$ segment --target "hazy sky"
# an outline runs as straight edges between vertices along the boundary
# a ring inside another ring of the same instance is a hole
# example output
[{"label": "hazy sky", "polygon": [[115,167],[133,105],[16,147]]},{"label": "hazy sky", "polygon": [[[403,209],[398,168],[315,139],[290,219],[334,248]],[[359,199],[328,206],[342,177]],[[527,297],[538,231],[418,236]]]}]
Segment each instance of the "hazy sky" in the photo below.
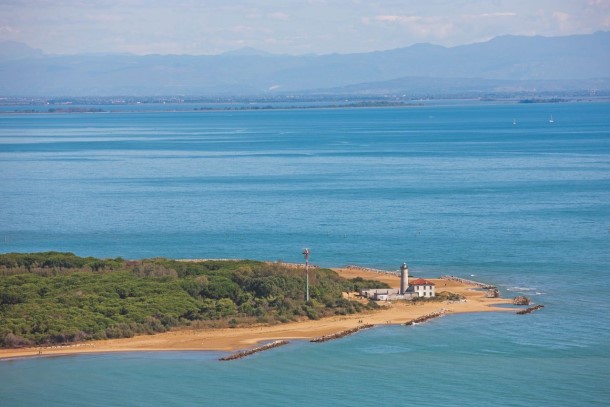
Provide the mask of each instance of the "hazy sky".
[{"label": "hazy sky", "polygon": [[389,49],[425,42],[449,46],[483,41],[498,35],[509,34],[556,36],[610,30],[610,0],[323,0],[165,0],[0,0],[0,39],[22,42],[46,52],[59,54],[125,52],[140,54],[215,54],[247,46],[275,53],[299,54],[310,53],[347,53]]}]

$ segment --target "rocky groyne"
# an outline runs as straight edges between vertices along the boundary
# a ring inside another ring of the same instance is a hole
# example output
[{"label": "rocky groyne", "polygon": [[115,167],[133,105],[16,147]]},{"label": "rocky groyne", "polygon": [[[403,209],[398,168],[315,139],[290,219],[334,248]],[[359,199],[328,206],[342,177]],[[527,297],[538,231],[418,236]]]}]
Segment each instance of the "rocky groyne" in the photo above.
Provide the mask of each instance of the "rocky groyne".
[{"label": "rocky groyne", "polygon": [[324,342],[341,338],[353,334],[362,330],[370,328],[375,325],[369,324],[363,324],[356,327],[343,331],[315,338],[310,340],[310,342]]},{"label": "rocky groyne", "polygon": [[286,340],[278,340],[255,348],[254,348],[238,352],[225,357],[218,359],[221,361],[227,361],[239,359],[252,355],[259,352],[265,351],[271,349],[288,344],[290,342]]},{"label": "rocky groyne", "polygon": [[453,276],[449,276],[445,275],[446,276],[441,276],[441,280],[442,279],[450,280],[459,282],[463,284],[473,285],[479,288],[487,290],[485,297],[488,298],[500,298],[500,293],[497,287],[492,285],[462,278]]},{"label": "rocky groyne", "polygon": [[497,287],[492,285],[462,278],[453,276],[449,276],[445,275],[440,277],[442,279],[450,280],[459,282],[465,284],[477,286],[477,287],[490,290],[491,289],[497,289]]},{"label": "rocky groyne", "polygon": [[344,267],[347,269],[359,270],[377,273],[380,274],[386,274],[394,276],[398,275],[399,271],[392,271],[377,269],[359,266],[357,265],[348,265]]},{"label": "rocky groyne", "polygon": [[497,288],[493,287],[493,288],[488,289],[485,296],[487,298],[499,298],[500,296],[499,290]]},{"label": "rocky groyne", "polygon": [[523,310],[517,311],[516,314],[518,315],[522,315],[531,313],[544,307],[543,305],[534,305],[536,306],[529,307]]},{"label": "rocky groyne", "polygon": [[530,302],[529,298],[528,298],[524,296],[518,296],[513,299],[513,304],[516,305],[530,305],[531,302]]},{"label": "rocky groyne", "polygon": [[412,325],[425,322],[431,319],[433,319],[441,316],[445,313],[443,312],[436,312],[428,314],[422,316],[406,322],[405,325],[409,326]]}]

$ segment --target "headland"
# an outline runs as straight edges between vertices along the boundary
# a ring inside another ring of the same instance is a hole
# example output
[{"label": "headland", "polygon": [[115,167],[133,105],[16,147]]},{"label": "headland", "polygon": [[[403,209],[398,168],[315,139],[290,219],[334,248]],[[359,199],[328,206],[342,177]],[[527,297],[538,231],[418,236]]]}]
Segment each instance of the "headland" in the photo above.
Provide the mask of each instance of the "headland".
[{"label": "headland", "polygon": [[[431,315],[445,315],[482,312],[514,312],[514,310],[503,306],[511,303],[511,299],[489,298],[477,283],[458,279],[438,278],[429,280],[436,284],[437,292],[447,291],[462,296],[462,300],[424,301],[396,301],[380,302],[380,309],[353,314],[327,317],[316,320],[304,320],[272,325],[260,324],[246,327],[193,329],[176,329],[168,332],[151,335],[141,335],[130,338],[99,340],[90,341],[64,346],[46,346],[0,350],[0,359],[54,356],[90,353],[159,351],[232,351],[251,348],[261,343],[275,341],[298,340],[310,340],[351,330],[362,325],[373,325],[404,324]],[[382,281],[394,288],[400,286],[400,275],[391,273],[385,273],[363,268],[333,268],[343,278],[359,278]],[[352,299],[356,299],[356,293],[345,293]]]}]

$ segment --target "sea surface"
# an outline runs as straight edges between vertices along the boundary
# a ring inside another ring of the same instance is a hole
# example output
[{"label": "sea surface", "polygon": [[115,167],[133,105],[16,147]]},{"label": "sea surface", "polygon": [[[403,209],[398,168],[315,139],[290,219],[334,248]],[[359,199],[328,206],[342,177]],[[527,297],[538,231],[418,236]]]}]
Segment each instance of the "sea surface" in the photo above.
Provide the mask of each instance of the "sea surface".
[{"label": "sea surface", "polygon": [[136,112],[56,114],[0,114],[0,252],[69,251],[82,256],[137,258],[162,256],[173,258],[244,258],[301,262],[303,247],[311,249],[311,262],[323,266],[360,265],[395,271],[404,260],[414,275],[428,277],[450,274],[497,285],[506,298],[523,293],[546,308],[526,316],[492,313],[448,316],[412,327],[389,325],[323,344],[298,342],[234,362],[218,362],[217,352],[154,352],[25,359],[0,362],[0,406],[232,406],[330,406],[377,405],[424,406],[610,406],[610,103],[512,104],[477,103],[441,104],[401,108],[270,110],[260,111]]}]

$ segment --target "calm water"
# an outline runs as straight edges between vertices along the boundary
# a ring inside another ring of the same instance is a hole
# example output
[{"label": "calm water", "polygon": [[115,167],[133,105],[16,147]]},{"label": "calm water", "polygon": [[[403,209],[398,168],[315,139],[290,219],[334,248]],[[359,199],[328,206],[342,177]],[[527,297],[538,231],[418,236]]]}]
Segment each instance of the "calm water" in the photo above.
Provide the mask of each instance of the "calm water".
[{"label": "calm water", "polygon": [[610,104],[574,104],[432,106],[395,109],[348,109],[288,111],[140,113],[52,115],[0,115],[0,252],[58,250],[103,257],[242,258],[300,261],[302,247],[311,247],[313,262],[327,267],[356,263],[391,270],[406,260],[415,274],[431,277],[448,273],[497,284],[506,297],[524,293],[547,307],[528,316],[502,315],[453,315],[417,327],[384,327],[326,344],[296,343],[237,362],[219,363],[215,353],[158,353],[85,356],[0,362],[0,405],[350,405],[374,402],[401,405],[450,405],[561,406],[610,404],[610,276]]}]

